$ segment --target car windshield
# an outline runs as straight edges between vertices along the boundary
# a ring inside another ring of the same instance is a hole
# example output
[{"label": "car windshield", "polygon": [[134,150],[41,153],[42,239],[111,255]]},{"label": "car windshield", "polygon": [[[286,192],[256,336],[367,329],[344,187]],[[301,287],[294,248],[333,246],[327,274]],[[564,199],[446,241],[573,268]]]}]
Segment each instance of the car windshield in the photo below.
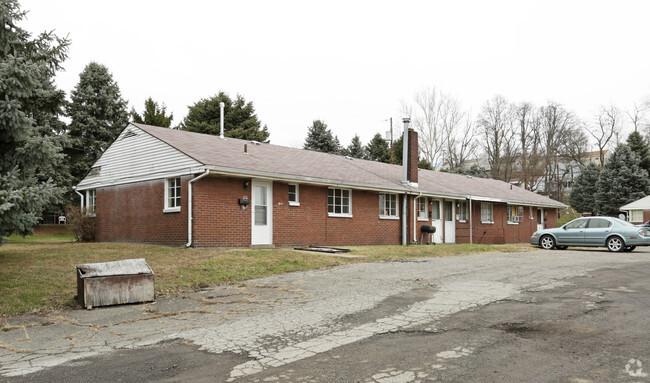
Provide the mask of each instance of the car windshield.
[{"label": "car windshield", "polygon": [[617,223],[624,226],[636,226],[631,223],[620,219],[618,218],[609,218],[611,219]]}]

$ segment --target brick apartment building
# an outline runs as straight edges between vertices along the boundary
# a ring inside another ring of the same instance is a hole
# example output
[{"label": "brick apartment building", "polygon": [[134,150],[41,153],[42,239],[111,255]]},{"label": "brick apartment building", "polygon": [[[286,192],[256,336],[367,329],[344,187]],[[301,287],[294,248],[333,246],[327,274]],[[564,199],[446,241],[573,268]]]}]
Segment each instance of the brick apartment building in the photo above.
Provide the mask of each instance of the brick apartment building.
[{"label": "brick apartment building", "polygon": [[503,243],[526,242],[536,229],[556,226],[557,212],[564,204],[501,181],[477,178],[417,168],[417,133],[407,129],[408,162],[406,167],[274,145],[131,123],[121,133],[76,188],[84,208],[96,216],[97,241],[127,241],[203,247],[211,246],[244,247],[259,245],[287,246],[308,245],[386,245],[417,243],[421,238],[420,228],[424,225],[435,226],[436,232],[430,237],[425,235],[423,242],[448,243]]}]

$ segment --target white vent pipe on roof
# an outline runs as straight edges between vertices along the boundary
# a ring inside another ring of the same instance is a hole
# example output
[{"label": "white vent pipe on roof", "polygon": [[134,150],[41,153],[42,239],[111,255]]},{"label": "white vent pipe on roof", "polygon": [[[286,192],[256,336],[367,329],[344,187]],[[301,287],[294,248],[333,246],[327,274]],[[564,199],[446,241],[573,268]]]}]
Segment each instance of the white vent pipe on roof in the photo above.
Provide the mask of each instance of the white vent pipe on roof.
[{"label": "white vent pipe on roof", "polygon": [[224,112],[225,104],[224,102],[220,102],[220,138],[223,139],[224,139]]},{"label": "white vent pipe on roof", "polygon": [[408,137],[408,133],[410,118],[406,117],[402,119],[404,124],[403,139],[403,165],[402,163],[403,169],[403,177],[402,184],[409,184],[408,175],[408,160],[409,154],[408,147],[409,149]]}]

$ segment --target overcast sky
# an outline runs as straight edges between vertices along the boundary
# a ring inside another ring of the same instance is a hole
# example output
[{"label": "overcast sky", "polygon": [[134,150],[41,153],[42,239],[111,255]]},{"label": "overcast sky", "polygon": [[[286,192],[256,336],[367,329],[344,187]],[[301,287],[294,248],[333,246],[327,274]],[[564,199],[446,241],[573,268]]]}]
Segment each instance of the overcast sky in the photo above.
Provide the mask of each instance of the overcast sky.
[{"label": "overcast sky", "polygon": [[69,94],[79,80],[79,74],[91,60],[108,66],[129,104],[141,112],[146,97],[165,103],[174,116],[174,126],[187,114],[187,106],[222,91],[252,101],[261,121],[269,127],[271,143],[301,148],[312,120],[323,119],[346,147],[356,132],[366,144],[374,134],[387,132],[389,116],[401,128],[400,101],[412,99],[414,92],[426,87],[435,87],[458,98],[476,114],[485,101],[499,93],[511,101],[529,101],[539,105],[553,99],[589,121],[600,105],[612,103],[625,110],[650,95],[650,56],[649,31],[650,2],[646,1],[365,1],[185,1],[141,0],[84,1],[21,0],[22,8],[30,12],[23,27],[34,33],[54,29],[59,36],[69,35],[72,42],[69,58],[64,64],[66,71],[57,75],[57,85]]}]

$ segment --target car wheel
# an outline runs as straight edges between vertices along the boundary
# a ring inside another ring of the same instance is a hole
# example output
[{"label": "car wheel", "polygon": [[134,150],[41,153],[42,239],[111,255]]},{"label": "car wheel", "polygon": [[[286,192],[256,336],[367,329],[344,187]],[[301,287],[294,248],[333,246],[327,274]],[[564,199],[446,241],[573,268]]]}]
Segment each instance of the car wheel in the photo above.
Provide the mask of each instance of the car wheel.
[{"label": "car wheel", "polygon": [[627,252],[631,252],[637,247],[635,246],[628,246],[622,251]]},{"label": "car wheel", "polygon": [[606,244],[608,250],[612,252],[621,252],[625,247],[623,240],[619,237],[615,236],[608,238]]},{"label": "car wheel", "polygon": [[549,235],[546,235],[540,238],[540,247],[546,250],[550,250],[554,248],[555,246],[555,241],[553,237]]},{"label": "car wheel", "polygon": [[568,246],[564,246],[565,245],[561,246],[556,246],[556,249],[561,250],[565,250],[569,247]]}]

